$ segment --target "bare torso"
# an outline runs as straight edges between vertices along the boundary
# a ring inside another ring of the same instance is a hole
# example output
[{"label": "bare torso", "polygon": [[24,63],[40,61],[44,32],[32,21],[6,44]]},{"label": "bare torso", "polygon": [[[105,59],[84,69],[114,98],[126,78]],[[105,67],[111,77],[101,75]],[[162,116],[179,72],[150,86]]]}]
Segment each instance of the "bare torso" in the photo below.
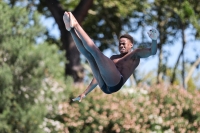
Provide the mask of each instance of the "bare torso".
[{"label": "bare torso", "polygon": [[133,56],[133,53],[131,52],[127,54],[123,56],[124,55],[113,55],[111,58],[119,71],[123,77],[124,78],[124,82],[126,82],[126,81],[133,73],[133,72],[139,64],[140,60],[140,58],[133,58],[132,54]]}]

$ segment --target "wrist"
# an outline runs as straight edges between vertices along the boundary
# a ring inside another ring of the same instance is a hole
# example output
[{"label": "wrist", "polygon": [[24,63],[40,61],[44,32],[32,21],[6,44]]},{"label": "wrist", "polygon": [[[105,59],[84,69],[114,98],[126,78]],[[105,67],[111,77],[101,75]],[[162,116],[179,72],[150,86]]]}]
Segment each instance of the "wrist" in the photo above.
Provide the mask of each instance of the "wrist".
[{"label": "wrist", "polygon": [[87,93],[83,92],[85,93],[82,93],[83,96],[86,97]]}]

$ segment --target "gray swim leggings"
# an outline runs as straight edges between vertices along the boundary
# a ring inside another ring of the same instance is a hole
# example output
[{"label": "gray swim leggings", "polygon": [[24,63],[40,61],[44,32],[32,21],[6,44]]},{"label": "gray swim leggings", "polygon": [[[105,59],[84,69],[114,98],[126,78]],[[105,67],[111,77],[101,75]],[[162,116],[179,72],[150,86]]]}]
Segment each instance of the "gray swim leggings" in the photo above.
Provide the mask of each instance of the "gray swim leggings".
[{"label": "gray swim leggings", "polygon": [[121,88],[123,85],[123,77],[121,74],[121,77],[120,82],[116,85],[112,87],[108,87],[105,83],[101,88],[101,89],[104,93],[109,94],[116,92],[121,89]]}]

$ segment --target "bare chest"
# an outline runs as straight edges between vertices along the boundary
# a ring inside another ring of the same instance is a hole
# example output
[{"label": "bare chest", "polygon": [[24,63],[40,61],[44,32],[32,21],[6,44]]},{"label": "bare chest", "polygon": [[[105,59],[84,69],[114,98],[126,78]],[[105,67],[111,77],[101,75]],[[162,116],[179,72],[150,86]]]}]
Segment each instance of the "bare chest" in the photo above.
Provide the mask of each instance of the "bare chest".
[{"label": "bare chest", "polygon": [[116,64],[115,65],[119,71],[123,76],[124,78],[128,79],[133,72],[139,64],[140,60],[140,59],[123,58],[122,58],[117,58],[119,59],[115,59],[112,61]]}]

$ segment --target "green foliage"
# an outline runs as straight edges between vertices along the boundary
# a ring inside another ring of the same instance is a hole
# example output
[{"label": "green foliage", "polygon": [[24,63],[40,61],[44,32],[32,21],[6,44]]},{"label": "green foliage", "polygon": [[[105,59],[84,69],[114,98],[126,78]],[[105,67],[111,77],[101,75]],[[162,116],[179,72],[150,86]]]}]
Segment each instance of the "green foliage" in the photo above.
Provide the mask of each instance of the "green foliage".
[{"label": "green foliage", "polygon": [[[63,74],[64,72],[64,53],[59,51],[55,45],[50,45],[46,43],[40,44],[36,44],[38,37],[42,37],[45,31],[39,21],[39,15],[36,11],[32,14],[28,14],[28,9],[17,7],[10,8],[6,3],[1,2],[0,7],[1,12],[0,13],[0,68],[0,132],[9,133],[27,132],[36,133],[45,132],[44,128],[51,128],[52,131],[61,130],[54,127],[56,126],[49,125],[41,126],[45,123],[45,119],[51,120],[57,114],[58,103],[67,97],[67,88],[64,84],[65,79]],[[70,88],[71,80],[66,80]]]},{"label": "green foliage", "polygon": [[[179,1],[169,0],[155,0],[151,1],[143,0],[126,0],[116,1],[98,0],[94,0],[92,8],[88,12],[87,16],[82,24],[84,28],[89,35],[99,47],[102,50],[109,48],[115,52],[118,52],[116,47],[118,40],[119,35],[126,32],[131,34],[137,31],[143,31],[142,36],[142,40],[140,43],[145,44],[138,47],[145,47],[150,44],[149,40],[146,36],[146,29],[150,27],[147,26],[156,26],[160,33],[158,52],[162,56],[159,61],[157,74],[158,76],[162,73],[164,78],[169,76],[166,73],[166,69],[168,69],[167,62],[171,56],[170,56],[170,51],[166,51],[161,46],[176,44],[181,37],[179,33],[183,29],[189,28],[194,32],[195,36],[199,38],[200,36],[199,13],[200,15],[200,1],[194,0],[183,0]],[[36,9],[40,12],[47,17],[52,17],[45,0],[41,0],[37,1],[29,0],[28,2],[23,0],[18,0],[14,1],[6,1],[13,6],[17,3],[22,3],[27,6],[28,9]],[[78,9],[77,5],[79,4],[80,0],[61,0],[58,1],[64,10],[71,11]],[[59,41],[53,37],[48,35],[47,31],[47,40],[55,42],[59,45]],[[176,72],[175,75],[181,75]],[[176,82],[178,85],[181,82]],[[136,41],[139,41],[136,37]],[[183,40],[188,40],[187,38]]]},{"label": "green foliage", "polygon": [[191,78],[190,78],[187,85],[188,85],[188,91],[190,92],[194,92],[197,88],[193,79]]},{"label": "green foliage", "polygon": [[191,18],[195,15],[192,5],[187,1],[183,1],[185,2],[179,3],[181,4],[180,8],[176,8],[175,13],[176,11],[179,16],[181,20],[181,21],[186,22],[188,22],[190,19]]},{"label": "green foliage", "polygon": [[[89,13],[83,24],[84,29],[95,42],[99,47],[102,51],[103,50],[107,48],[114,48],[112,47],[118,45],[117,41],[119,36],[124,32],[130,32],[138,30],[137,23],[138,22],[131,21],[132,18],[134,13],[133,11],[139,12],[148,7],[147,1],[132,0],[126,1],[128,0],[117,1],[97,0],[95,0],[92,7],[89,11],[88,13]],[[135,20],[138,18],[134,18]]]},{"label": "green foliage", "polygon": [[[187,45],[189,40],[188,37],[190,33],[186,33],[185,30],[194,31],[194,35],[192,32],[191,34],[193,37],[199,37],[200,30],[199,23],[198,23],[200,19],[199,14],[199,10],[197,7],[200,3],[196,1],[192,0],[175,1],[171,0],[156,0],[149,4],[151,4],[151,9],[150,7],[148,16],[144,16],[144,21],[149,25],[151,25],[154,21],[155,23],[157,28],[160,33],[158,44],[158,50],[159,60],[157,76],[158,78],[161,73],[166,80],[166,78],[170,78],[172,80],[170,80],[172,84],[179,84],[181,83],[179,78],[178,77],[182,75],[181,81],[185,81],[184,80],[183,78],[187,75],[182,76],[184,70],[186,74],[187,72],[182,67],[182,72],[179,72],[178,68],[180,63],[180,58],[177,58],[177,60],[172,68],[173,70],[170,75],[171,76],[167,75],[167,69],[172,69],[166,65],[171,56],[170,57],[171,51],[167,51],[163,48],[164,44],[169,46],[178,44],[177,40],[181,39],[182,40],[183,50],[184,52],[185,45]],[[183,56],[184,57],[183,53],[179,53],[179,57]],[[145,40],[141,43],[146,43]],[[184,62],[188,62],[186,61],[184,60]]]},{"label": "green foliage", "polygon": [[[1,2],[0,9],[0,68],[0,132],[34,132],[38,133],[43,132],[58,132],[65,127],[65,131],[86,133],[91,132],[148,132],[152,131],[159,132],[191,132],[189,131],[199,132],[200,123],[199,104],[199,93],[192,89],[193,82],[189,82],[190,90],[197,92],[192,94],[183,90],[182,88],[171,87],[165,90],[165,86],[153,87],[147,91],[142,89],[138,90],[132,90],[132,92],[116,93],[112,95],[105,95],[99,90],[93,92],[80,103],[68,101],[71,80],[66,81],[67,88],[63,83],[63,53],[58,52],[58,48],[52,45],[46,43],[40,44],[35,44],[37,38],[43,36],[45,31],[38,21],[39,17],[37,12],[31,13],[24,8],[11,8]],[[99,46],[101,50],[111,46],[107,44],[116,44],[117,37],[123,32],[135,32],[140,27],[144,28],[143,21],[151,25],[155,20],[159,28],[161,44],[172,44],[180,27],[180,22],[179,17],[191,22],[199,34],[199,19],[197,13],[199,13],[199,2],[192,0],[190,2],[184,1],[180,5],[180,1],[166,0],[156,0],[150,3],[146,1],[137,0],[133,1],[111,1],[101,0],[99,1],[94,1],[94,4],[86,20],[83,24],[84,28]],[[46,7],[44,0],[40,0],[37,9],[48,17],[52,16]],[[66,1],[62,0],[60,4],[72,11],[79,1],[73,0]],[[161,63],[161,70],[171,74],[173,72]],[[77,96],[80,92],[75,91],[71,98]],[[181,81],[177,79],[177,85]]]},{"label": "green foliage", "polygon": [[74,9],[78,4],[80,1],[81,0],[66,0],[68,1],[64,0],[60,0],[60,3],[64,9],[68,9],[68,11],[70,11],[74,10]]},{"label": "green foliage", "polygon": [[[200,93],[196,91],[194,93],[190,93],[181,88],[176,86],[166,87],[166,85],[160,85],[158,86],[153,86],[150,88],[143,88],[145,87],[137,88],[123,89],[118,92],[111,95],[107,95],[103,93],[98,89],[94,90],[91,94],[86,97],[81,103],[77,102],[69,102],[62,104],[62,114],[64,118],[66,125],[66,130],[70,132],[82,133],[95,132],[107,132],[111,133],[122,132],[162,132],[200,132],[200,109],[198,105],[200,102]],[[80,90],[75,90],[73,97],[80,93]]]}]

